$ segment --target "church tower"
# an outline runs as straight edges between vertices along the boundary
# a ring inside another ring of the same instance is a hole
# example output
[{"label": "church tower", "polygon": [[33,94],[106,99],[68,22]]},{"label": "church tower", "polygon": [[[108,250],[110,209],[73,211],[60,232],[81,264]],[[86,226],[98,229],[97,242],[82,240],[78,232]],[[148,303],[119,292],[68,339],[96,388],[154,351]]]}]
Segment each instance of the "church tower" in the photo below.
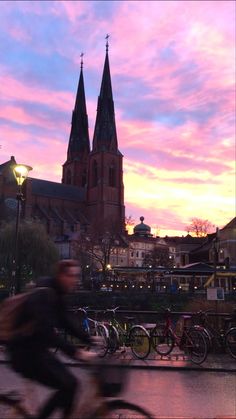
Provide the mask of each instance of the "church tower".
[{"label": "church tower", "polygon": [[90,148],[88,128],[88,119],[87,115],[85,95],[83,73],[83,54],[81,54],[81,69],[75,104],[72,116],[71,129],[67,154],[67,159],[63,166],[62,184],[72,185],[85,188],[87,185],[87,178],[88,156],[90,152]]},{"label": "church tower", "polygon": [[124,232],[124,213],[125,215],[124,202],[123,169],[123,157],[118,148],[113,97],[112,90],[108,51],[108,36],[107,36],[105,61],[104,66],[100,94],[98,98],[97,111],[94,133],[92,150],[89,156],[88,165],[88,177],[87,200],[88,212],[91,223],[95,222],[105,226],[109,223],[115,225],[119,232]]}]

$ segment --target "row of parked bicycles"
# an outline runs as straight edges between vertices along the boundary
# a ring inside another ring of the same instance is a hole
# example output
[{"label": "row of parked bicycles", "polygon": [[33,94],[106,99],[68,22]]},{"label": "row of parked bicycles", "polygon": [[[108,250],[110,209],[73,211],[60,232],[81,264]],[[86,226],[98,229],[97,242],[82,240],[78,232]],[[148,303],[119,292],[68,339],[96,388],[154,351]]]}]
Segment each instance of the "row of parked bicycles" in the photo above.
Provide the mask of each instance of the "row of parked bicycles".
[{"label": "row of parked bicycles", "polygon": [[151,351],[162,356],[169,355],[176,346],[196,364],[200,364],[205,361],[209,353],[214,351],[227,352],[236,360],[236,330],[235,315],[224,319],[224,326],[220,329],[213,326],[210,311],[200,311],[191,315],[182,315],[176,325],[174,323],[172,313],[170,309],[163,308],[164,319],[153,325],[149,325],[135,324],[135,317],[125,317],[122,322],[117,317],[117,312],[119,307],[108,309],[102,312],[103,318],[107,319],[100,321],[90,318],[88,314],[88,307],[75,309],[79,321],[81,321],[84,329],[87,333],[101,337],[102,344],[99,348],[98,356],[103,357],[109,354],[113,354],[117,351],[125,352],[129,348],[136,359],[146,359]]}]

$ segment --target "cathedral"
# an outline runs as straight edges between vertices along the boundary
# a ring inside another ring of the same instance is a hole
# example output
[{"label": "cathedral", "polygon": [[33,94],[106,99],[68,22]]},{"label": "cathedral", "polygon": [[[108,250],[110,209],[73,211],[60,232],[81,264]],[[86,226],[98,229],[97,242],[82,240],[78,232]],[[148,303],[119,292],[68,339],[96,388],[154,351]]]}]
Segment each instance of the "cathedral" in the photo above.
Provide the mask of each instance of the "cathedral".
[{"label": "cathedral", "polygon": [[[82,59],[78,87],[73,111],[66,159],[62,167],[62,179],[61,183],[29,177],[23,185],[24,201],[22,207],[22,217],[39,219],[45,225],[48,232],[53,239],[67,237],[81,229],[87,229],[98,224],[104,227],[108,221],[116,226],[117,231],[122,234],[125,229],[125,218],[123,172],[123,157],[118,147],[114,106],[109,60],[108,47],[107,42],[100,92],[97,105],[97,112],[92,145],[90,144],[83,71],[83,63]],[[13,155],[10,160],[0,165],[0,220],[13,219],[16,212],[17,203],[16,199],[17,187],[12,172],[12,165],[17,163]]]}]

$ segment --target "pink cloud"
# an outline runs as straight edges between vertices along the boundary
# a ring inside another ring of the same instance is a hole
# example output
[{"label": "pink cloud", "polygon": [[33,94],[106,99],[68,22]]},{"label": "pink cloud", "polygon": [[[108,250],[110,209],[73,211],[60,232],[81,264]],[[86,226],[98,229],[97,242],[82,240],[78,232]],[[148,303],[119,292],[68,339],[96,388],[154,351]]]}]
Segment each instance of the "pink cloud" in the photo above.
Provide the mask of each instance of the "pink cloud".
[{"label": "pink cloud", "polygon": [[0,106],[0,117],[9,121],[10,123],[15,122],[24,125],[34,125],[41,128],[49,130],[55,130],[56,128],[65,131],[67,127],[65,122],[58,118],[58,120],[51,120],[47,114],[42,114],[42,112],[37,112],[34,116],[30,111],[26,111],[23,107],[15,106]]},{"label": "pink cloud", "polygon": [[67,92],[54,91],[41,88],[37,85],[32,85],[25,83],[19,81],[5,71],[4,70],[4,74],[0,78],[0,94],[3,100],[16,100],[28,102],[39,103],[58,109],[62,111],[67,111],[71,109],[74,104],[74,94]]},{"label": "pink cloud", "polygon": [[[13,154],[17,162],[26,164],[30,164],[33,168],[31,175],[33,177],[57,181],[60,181],[61,177],[61,167],[66,158],[67,145],[67,141],[62,142],[60,138],[55,135],[44,134],[43,139],[39,134],[34,135],[34,141],[32,141],[32,135],[23,129],[10,127],[9,125],[1,125],[1,138],[2,136],[1,145],[2,145],[1,152],[1,162],[8,161]],[[13,138],[13,142],[9,140]]]}]

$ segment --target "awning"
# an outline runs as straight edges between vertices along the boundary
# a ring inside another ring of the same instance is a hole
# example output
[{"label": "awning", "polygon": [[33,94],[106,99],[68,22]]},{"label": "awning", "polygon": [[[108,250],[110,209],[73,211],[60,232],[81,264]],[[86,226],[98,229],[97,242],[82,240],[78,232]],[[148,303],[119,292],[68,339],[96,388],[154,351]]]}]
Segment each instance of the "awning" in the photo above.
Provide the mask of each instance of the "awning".
[{"label": "awning", "polygon": [[215,272],[217,273],[213,273],[208,279],[204,285],[204,287],[208,287],[212,282],[216,274],[217,277],[236,277],[236,273],[234,272]]},{"label": "awning", "polygon": [[211,283],[213,280],[215,275],[213,273],[208,279],[204,285],[204,287],[208,287]]}]

